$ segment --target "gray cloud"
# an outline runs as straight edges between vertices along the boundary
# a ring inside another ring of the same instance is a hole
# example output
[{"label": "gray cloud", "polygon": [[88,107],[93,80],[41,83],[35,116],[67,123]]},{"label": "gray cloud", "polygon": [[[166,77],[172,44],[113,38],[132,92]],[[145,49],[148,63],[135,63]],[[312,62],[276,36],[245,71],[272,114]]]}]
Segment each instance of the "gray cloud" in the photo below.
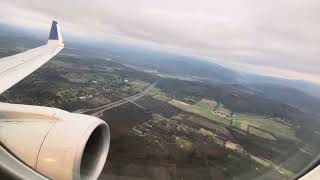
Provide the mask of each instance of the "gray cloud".
[{"label": "gray cloud", "polygon": [[318,58],[320,54],[320,1],[316,0],[263,0],[259,1],[255,0],[227,0],[223,1],[217,0],[163,0],[159,1],[149,0],[118,0],[114,1],[108,0],[57,0],[53,1],[39,0],[2,0],[0,4],[1,10],[0,17],[2,21],[45,28],[52,17],[58,19],[66,31],[83,35],[88,35],[146,44],[165,49],[170,49],[199,56],[206,57],[210,60],[228,65],[245,70],[256,71],[252,67],[257,66],[260,73],[279,73],[283,77],[309,80],[320,83],[320,64]]}]

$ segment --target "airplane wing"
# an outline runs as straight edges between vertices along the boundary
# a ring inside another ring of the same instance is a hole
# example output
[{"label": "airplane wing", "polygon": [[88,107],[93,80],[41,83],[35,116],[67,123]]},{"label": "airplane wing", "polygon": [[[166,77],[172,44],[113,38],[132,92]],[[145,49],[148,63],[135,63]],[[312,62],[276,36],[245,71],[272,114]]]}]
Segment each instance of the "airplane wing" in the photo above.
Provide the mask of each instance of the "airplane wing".
[{"label": "airplane wing", "polygon": [[23,79],[34,71],[40,67],[52,58],[64,48],[63,40],[59,26],[57,22],[53,20],[48,42],[47,44],[34,49],[28,50],[28,51],[11,56],[0,59],[0,94],[14,85]]},{"label": "airplane wing", "polygon": [[[98,118],[82,114],[76,114],[55,108],[17,104],[3,103],[0,102],[0,179],[8,179],[3,177],[1,172],[4,172],[15,179],[33,179],[38,180],[57,179],[62,180],[77,179],[97,179],[102,171],[107,158],[110,142],[110,133],[108,125],[102,120]],[[18,54],[0,59],[0,94],[27,76],[40,67],[53,57],[64,48],[62,36],[57,22],[53,21],[49,37],[47,44],[31,50]]]},{"label": "airplane wing", "polygon": [[[52,58],[64,48],[63,40],[61,32],[58,23],[53,20],[47,44],[18,54],[0,59],[0,94],[2,93],[17,83],[36,70]],[[24,175],[19,178],[42,179],[48,179],[33,170],[27,165],[20,161],[12,154],[7,151],[0,141],[0,164],[5,167],[6,170],[10,169],[14,169],[18,172],[3,172],[9,175],[14,177],[18,175]]]}]

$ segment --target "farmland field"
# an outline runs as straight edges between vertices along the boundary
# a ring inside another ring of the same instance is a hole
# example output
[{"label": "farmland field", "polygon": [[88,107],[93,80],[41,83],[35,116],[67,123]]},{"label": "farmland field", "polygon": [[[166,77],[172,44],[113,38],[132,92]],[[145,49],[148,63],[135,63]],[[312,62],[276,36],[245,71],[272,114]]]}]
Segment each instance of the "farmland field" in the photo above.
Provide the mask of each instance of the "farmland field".
[{"label": "farmland field", "polygon": [[178,108],[187,112],[193,113],[209,119],[221,124],[228,125],[230,124],[230,119],[225,118],[220,116],[213,111],[214,107],[218,106],[217,105],[217,102],[212,100],[204,99],[200,100],[200,101],[193,105],[188,104],[184,102],[176,100],[173,100],[169,101],[170,104]]},{"label": "farmland field", "polygon": [[252,114],[246,113],[235,113],[233,117],[233,126],[246,131],[248,125],[258,128],[270,133],[277,138],[283,138],[293,140],[295,140],[295,132],[293,128],[289,126],[282,123],[278,122],[274,119],[259,115]]},{"label": "farmland field", "polygon": [[153,88],[149,94],[154,98],[158,100],[168,102],[170,99],[171,101],[171,98],[167,96],[167,94],[160,89],[156,87],[154,89]]},{"label": "farmland field", "polygon": [[[247,131],[251,134],[267,139],[273,140],[278,138],[282,138],[290,140],[297,140],[294,129],[290,126],[286,124],[280,122],[275,119],[260,115],[253,114],[247,113],[236,113],[232,116],[233,118],[232,126],[242,130]],[[184,111],[199,115],[205,118],[212,120],[217,123],[224,124],[222,125],[230,126],[230,121],[232,120],[227,117],[222,115],[231,115],[231,111],[225,108],[224,108],[222,104],[218,105],[218,103],[213,100],[203,99],[196,103],[192,105],[184,102],[173,99],[173,100],[169,101],[168,103]],[[217,107],[215,111],[213,110]]]},{"label": "farmland field", "polygon": [[227,116],[231,116],[232,113],[229,109],[225,108],[223,104],[220,103],[216,106],[215,111],[216,112],[218,112]]}]

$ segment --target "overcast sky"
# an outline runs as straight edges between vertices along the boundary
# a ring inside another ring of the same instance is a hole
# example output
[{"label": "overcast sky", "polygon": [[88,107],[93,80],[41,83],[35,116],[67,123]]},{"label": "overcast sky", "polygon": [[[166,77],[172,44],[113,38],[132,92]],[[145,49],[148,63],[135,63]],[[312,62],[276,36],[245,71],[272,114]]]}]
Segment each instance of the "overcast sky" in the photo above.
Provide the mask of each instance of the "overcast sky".
[{"label": "overcast sky", "polygon": [[320,55],[320,0],[207,0],[89,0],[0,0],[0,21],[7,23],[23,25],[36,28],[48,29],[48,24],[53,18],[58,20],[63,31],[84,36],[92,36],[144,44],[150,46],[177,51],[206,58],[211,61],[220,63],[236,69],[246,70],[251,72],[295,79],[302,79],[320,83],[320,63],[319,59]]}]

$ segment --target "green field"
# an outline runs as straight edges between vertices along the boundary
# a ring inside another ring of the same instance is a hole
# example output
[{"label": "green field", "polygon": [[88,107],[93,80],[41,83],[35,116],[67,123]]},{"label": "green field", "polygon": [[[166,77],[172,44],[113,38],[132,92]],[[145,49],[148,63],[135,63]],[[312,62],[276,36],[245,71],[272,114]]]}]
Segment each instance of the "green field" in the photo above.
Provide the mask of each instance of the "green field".
[{"label": "green field", "polygon": [[231,116],[231,111],[229,109],[225,108],[223,104],[219,103],[215,109],[215,111],[226,115],[229,116]]},{"label": "green field", "polygon": [[150,86],[150,83],[138,80],[136,80],[129,83],[132,85],[132,89],[133,88],[138,92],[140,92],[144,90],[149,86]]},{"label": "green field", "polygon": [[[297,140],[294,129],[288,125],[282,123],[277,121],[277,120],[260,115],[245,113],[237,113],[233,115],[233,121],[232,126],[242,130],[247,131],[249,125],[249,133],[256,135],[260,137],[268,139],[281,138],[292,140]],[[230,124],[230,119],[222,116],[215,112],[220,112],[224,114],[228,114],[231,112],[225,108],[221,104],[214,113],[213,109],[219,104],[213,100],[203,99],[196,103],[192,105],[184,102],[172,99],[174,100],[169,101],[170,104],[184,111],[196,114],[222,124],[229,126]]]},{"label": "green field", "polygon": [[164,93],[161,89],[157,88],[153,88],[151,91],[150,93],[149,91],[149,95],[154,96],[152,97],[158,100],[167,102],[168,101],[172,99],[165,94],[167,93]]},{"label": "green field", "polygon": [[[172,99],[170,98],[169,98],[165,92],[164,92],[159,88],[155,87],[147,94],[151,95],[154,98],[158,100],[167,102],[168,101]],[[140,92],[144,90],[149,86],[150,86],[150,83],[138,80],[137,80],[130,82],[130,83],[132,87],[136,92]]]},{"label": "green field", "polygon": [[293,128],[289,126],[279,122],[271,118],[268,118],[264,116],[246,113],[235,113],[233,117],[233,126],[246,131],[247,130],[247,126],[250,125],[261,129],[272,134],[274,136],[287,139],[296,140],[295,136],[295,132]]},{"label": "green field", "polygon": [[230,124],[230,120],[226,118],[222,117],[215,113],[214,113],[213,109],[217,106],[217,102],[213,100],[202,99],[202,100],[193,105],[188,104],[180,101],[174,100],[169,101],[170,104],[182,110],[196,114],[214,121],[221,124],[228,125]]},{"label": "green field", "polygon": [[248,129],[248,133],[256,136],[259,137],[269,140],[276,140],[276,139],[271,133],[264,131],[266,130],[260,129],[252,126]]},{"label": "green field", "polygon": [[282,174],[284,174],[288,177],[291,177],[295,174],[289,170],[288,170],[281,166],[269,160],[250,154],[251,155],[249,155],[251,159],[260,164],[266,167],[270,167],[279,172]]}]

